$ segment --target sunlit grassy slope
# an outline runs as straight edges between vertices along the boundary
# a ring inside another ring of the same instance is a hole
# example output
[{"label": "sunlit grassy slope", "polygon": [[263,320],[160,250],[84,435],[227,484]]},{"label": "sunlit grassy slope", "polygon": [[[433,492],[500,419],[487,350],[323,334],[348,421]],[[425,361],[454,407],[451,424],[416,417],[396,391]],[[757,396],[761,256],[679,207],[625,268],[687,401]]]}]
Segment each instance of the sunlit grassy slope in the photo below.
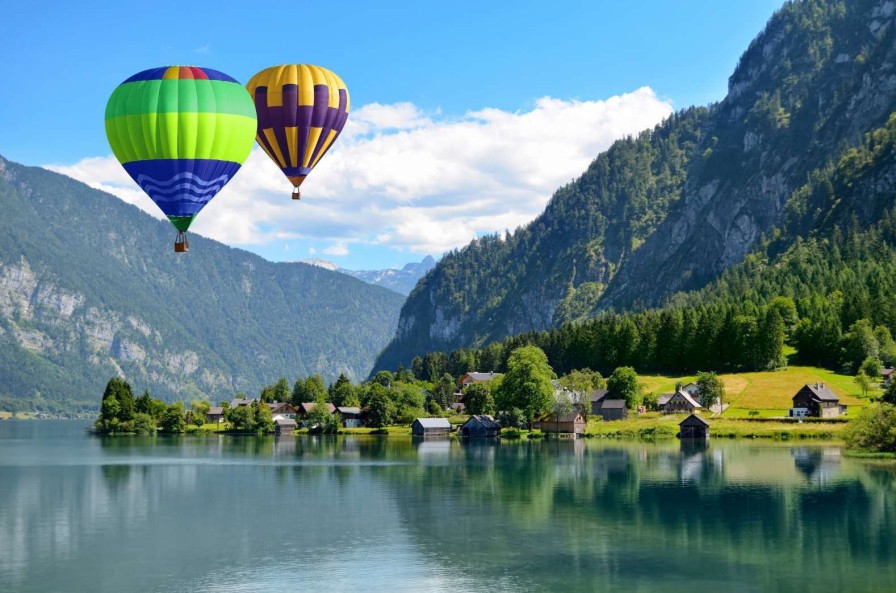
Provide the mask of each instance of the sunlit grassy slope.
[{"label": "sunlit grassy slope", "polygon": [[[868,404],[868,400],[861,396],[861,390],[852,376],[836,373],[822,368],[794,366],[776,371],[727,374],[721,375],[725,385],[725,403],[730,403],[730,408],[724,413],[725,417],[746,417],[753,411],[757,411],[759,416],[775,416],[786,415],[787,409],[791,407],[793,395],[805,384],[818,382],[826,384],[836,394],[841,398],[841,403],[851,407],[860,407]],[[673,377],[645,375],[639,377],[645,393],[661,393],[673,391],[677,382],[686,383],[695,380],[694,376]],[[872,397],[879,395],[880,391],[876,384],[869,394]]]}]

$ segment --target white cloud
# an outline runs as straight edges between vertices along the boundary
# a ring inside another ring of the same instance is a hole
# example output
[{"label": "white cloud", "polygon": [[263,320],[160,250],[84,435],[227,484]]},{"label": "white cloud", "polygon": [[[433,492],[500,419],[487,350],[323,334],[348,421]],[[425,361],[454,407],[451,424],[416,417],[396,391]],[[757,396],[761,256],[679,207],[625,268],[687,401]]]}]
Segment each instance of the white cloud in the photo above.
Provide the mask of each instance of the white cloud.
[{"label": "white cloud", "polygon": [[[535,218],[543,209],[555,189],[581,174],[596,156],[618,138],[649,128],[671,113],[672,107],[646,86],[631,93],[594,101],[563,100],[547,97],[538,99],[531,110],[515,112],[486,108],[452,119],[437,112],[428,114],[409,102],[386,105],[374,103],[355,109],[342,136],[302,186],[302,201],[290,200],[291,187],[273,163],[256,147],[238,175],[205,209],[192,228],[199,233],[228,243],[247,247],[297,238],[331,245],[321,251],[330,255],[346,255],[351,245],[378,244],[398,250],[437,255],[449,249],[461,246],[480,234],[513,229]],[[155,206],[134,184],[112,156],[85,159],[73,165],[47,167],[110,192],[161,218]]]},{"label": "white cloud", "polygon": [[344,256],[349,254],[349,250],[344,242],[339,242],[323,249],[323,253],[325,254],[337,256]]}]

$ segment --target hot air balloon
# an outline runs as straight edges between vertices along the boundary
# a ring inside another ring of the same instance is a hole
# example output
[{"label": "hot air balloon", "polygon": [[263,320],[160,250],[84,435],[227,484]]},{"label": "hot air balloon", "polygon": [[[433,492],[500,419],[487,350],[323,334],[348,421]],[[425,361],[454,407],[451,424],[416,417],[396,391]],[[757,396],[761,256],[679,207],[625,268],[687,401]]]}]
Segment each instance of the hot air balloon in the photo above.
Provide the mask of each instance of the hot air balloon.
[{"label": "hot air balloon", "polygon": [[251,97],[239,82],[217,70],[188,66],[171,66],[145,70],[127,79],[113,91],[105,110],[105,128],[112,151],[128,173],[159,207],[178,231],[175,252],[189,251],[185,233],[199,212],[235,174],[250,153],[256,128],[256,116]]},{"label": "hot air balloon", "polygon": [[300,64],[274,66],[263,70],[254,75],[247,84],[247,88],[254,100],[258,118],[256,141],[282,171],[294,186],[293,199],[300,199],[299,186],[335,141],[346,123],[350,106],[348,90],[344,82],[332,71],[318,66]]}]

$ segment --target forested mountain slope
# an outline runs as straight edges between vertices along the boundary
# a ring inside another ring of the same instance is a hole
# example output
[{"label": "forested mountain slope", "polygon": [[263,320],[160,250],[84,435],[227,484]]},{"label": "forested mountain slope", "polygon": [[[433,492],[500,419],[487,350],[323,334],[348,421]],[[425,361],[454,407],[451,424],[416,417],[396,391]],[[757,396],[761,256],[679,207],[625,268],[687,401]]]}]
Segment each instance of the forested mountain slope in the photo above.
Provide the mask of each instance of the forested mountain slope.
[{"label": "forested mountain slope", "polygon": [[301,263],[271,263],[250,253],[193,235],[189,254],[174,254],[171,247],[174,233],[169,223],[155,220],[131,205],[56,173],[0,160],[0,409],[70,410],[95,406],[109,376],[123,375],[139,389],[149,388],[155,397],[191,399],[195,397],[228,398],[241,389],[253,394],[277,376],[299,377],[318,372],[332,380],[342,373],[359,379],[368,373],[376,355],[394,331],[402,295],[337,273]]},{"label": "forested mountain slope", "polygon": [[[746,51],[729,81],[729,93],[719,104],[679,112],[655,129],[618,142],[596,159],[580,179],[556,191],[543,214],[508,237],[486,237],[446,256],[416,287],[403,307],[396,336],[379,358],[375,368],[392,368],[423,352],[479,345],[523,332],[557,327],[566,322],[587,319],[606,309],[623,310],[657,305],[678,291],[700,288],[743,259],[774,228],[779,228],[779,251],[826,219],[841,217],[842,205],[825,204],[822,211],[806,211],[811,206],[800,189],[811,175],[833,165],[846,148],[862,143],[865,134],[884,125],[896,106],[896,3],[891,0],[803,0],[785,3]],[[883,196],[883,204],[856,209],[857,225],[868,225],[891,198]]]}]

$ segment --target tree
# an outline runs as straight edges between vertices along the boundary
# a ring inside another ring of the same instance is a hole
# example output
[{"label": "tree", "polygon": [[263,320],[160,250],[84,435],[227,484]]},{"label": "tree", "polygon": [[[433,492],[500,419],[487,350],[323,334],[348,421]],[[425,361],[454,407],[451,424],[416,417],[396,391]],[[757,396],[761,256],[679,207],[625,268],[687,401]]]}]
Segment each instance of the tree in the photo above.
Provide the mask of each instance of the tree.
[{"label": "tree", "polygon": [[135,403],[132,390],[130,384],[122,378],[114,377],[108,381],[102,397],[104,402],[108,399],[115,399],[118,404],[118,409],[115,417],[119,423],[132,421],[135,411]]},{"label": "tree", "polygon": [[210,404],[208,401],[200,400],[193,400],[191,403],[191,412],[193,424],[200,427],[205,423],[207,414],[210,408]]},{"label": "tree", "polygon": [[230,424],[231,430],[238,432],[256,432],[256,416],[253,409],[248,406],[239,406],[234,408],[230,408],[226,411],[225,416],[226,421]]},{"label": "tree", "polygon": [[880,398],[882,402],[891,404],[896,405],[896,380],[891,379],[888,384],[886,389]]},{"label": "tree", "polygon": [[896,452],[896,406],[886,403],[881,403],[869,406],[862,411],[858,418],[849,423],[844,433],[847,444],[849,448],[873,452]]},{"label": "tree", "polygon": [[355,406],[359,405],[358,399],[350,380],[344,374],[340,374],[336,381],[330,385],[329,392],[330,399],[333,404],[338,407],[349,406]]},{"label": "tree", "polygon": [[854,381],[860,388],[864,397],[867,397],[871,384],[871,380],[867,374],[862,370],[860,369],[854,378]]},{"label": "tree", "polygon": [[725,393],[724,388],[724,381],[714,372],[703,372],[698,373],[696,382],[701,405],[706,408],[710,408],[718,403],[720,406],[723,401]]},{"label": "tree", "polygon": [[509,410],[500,412],[497,419],[502,428],[515,428],[520,429],[526,427],[526,418],[522,410],[518,408],[513,408]]},{"label": "tree", "polygon": [[152,416],[153,411],[152,398],[148,390],[145,390],[142,395],[135,399],[135,413],[140,413]]},{"label": "tree", "polygon": [[523,346],[511,352],[507,365],[507,370],[500,385],[496,399],[499,407],[503,410],[509,410],[515,407],[521,409],[530,428],[536,418],[550,411],[553,400],[554,388],[551,382],[555,375],[544,352],[536,346]]},{"label": "tree", "polygon": [[432,392],[432,397],[440,406],[443,410],[449,407],[451,403],[453,403],[455,388],[455,383],[453,377],[445,372],[434,386]]},{"label": "tree", "polygon": [[866,358],[870,357],[880,359],[880,344],[869,321],[865,319],[860,319],[849,327],[848,332],[842,337],[842,363],[844,368],[854,373]]},{"label": "tree", "polygon": [[272,414],[269,406],[265,403],[259,401],[253,403],[253,412],[255,423],[255,431],[265,433],[270,433],[274,431],[274,423]]},{"label": "tree", "polygon": [[147,435],[154,434],[157,430],[156,423],[150,414],[141,412],[136,412],[133,424],[133,429],[135,433],[142,435]]},{"label": "tree", "polygon": [[185,432],[186,426],[185,413],[183,403],[178,401],[168,406],[161,420],[161,430],[166,433],[177,434]]},{"label": "tree", "polygon": [[625,399],[627,407],[631,409],[636,405],[638,396],[640,391],[637,374],[633,367],[617,367],[607,380],[608,398],[613,399]]},{"label": "tree", "polygon": [[411,423],[416,418],[423,415],[426,396],[422,388],[417,385],[412,384],[396,383],[388,392],[393,403],[394,408],[393,410],[394,420],[403,423]]},{"label": "tree", "polygon": [[366,396],[365,406],[367,414],[368,424],[375,428],[381,428],[391,423],[392,415],[392,404],[388,396],[386,388],[377,383],[373,383],[370,387]]},{"label": "tree", "polygon": [[323,433],[335,433],[338,429],[338,419],[335,415],[330,413],[328,404],[325,393],[319,393],[314,403],[314,406],[308,414],[306,422],[310,432]]},{"label": "tree", "polygon": [[493,414],[495,407],[491,392],[488,386],[482,383],[475,383],[468,386],[465,391],[464,401],[466,412],[470,414]]},{"label": "tree", "polygon": [[576,369],[559,378],[560,385],[572,392],[580,392],[589,393],[594,390],[603,388],[606,383],[600,373],[592,371],[587,368],[580,370]]},{"label": "tree", "polygon": [[275,385],[273,391],[273,402],[287,402],[290,398],[290,389],[288,381],[285,377],[281,377]]},{"label": "tree", "polygon": [[881,362],[879,359],[872,357],[867,357],[860,366],[860,371],[862,371],[871,379],[878,379],[881,375]]}]

